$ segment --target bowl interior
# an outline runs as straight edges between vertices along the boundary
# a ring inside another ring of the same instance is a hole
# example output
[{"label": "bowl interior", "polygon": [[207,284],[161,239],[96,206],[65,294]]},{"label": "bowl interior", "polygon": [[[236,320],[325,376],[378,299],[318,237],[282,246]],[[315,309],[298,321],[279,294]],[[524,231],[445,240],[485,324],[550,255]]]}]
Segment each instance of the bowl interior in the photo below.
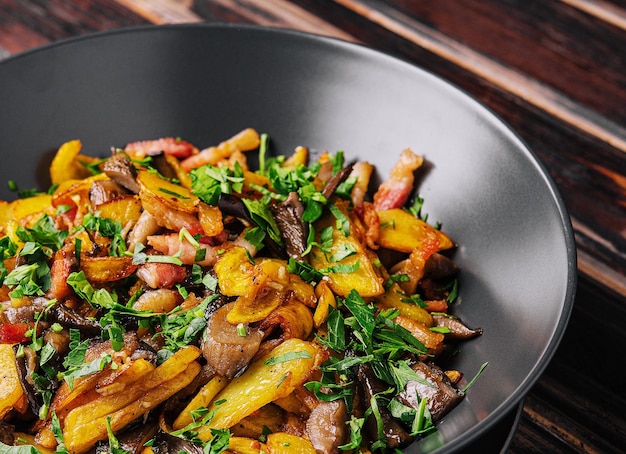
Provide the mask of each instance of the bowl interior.
[{"label": "bowl interior", "polygon": [[460,303],[453,311],[471,325],[484,327],[484,336],[463,345],[454,365],[470,379],[485,361],[490,364],[459,406],[439,424],[439,432],[408,448],[407,452],[455,451],[482,435],[518,403],[551,358],[567,322],[575,286],[575,255],[570,224],[558,193],[536,157],[496,116],[453,86],[416,67],[367,48],[310,35],[252,27],[194,25],[129,29],[75,39],[38,49],[0,63],[0,157],[0,199],[12,199],[4,182],[12,178],[22,188],[47,188],[46,171],[53,153],[66,139],[81,138],[85,154],[105,156],[112,146],[122,146],[131,141],[177,135],[202,147],[215,144],[248,126],[270,135],[273,151],[289,155],[298,144],[315,150],[344,151],[348,159],[366,159],[376,165],[378,178],[385,178],[402,149],[409,147],[426,157],[429,169],[418,174],[418,193],[425,198],[424,211],[460,245],[454,257],[460,267]]}]

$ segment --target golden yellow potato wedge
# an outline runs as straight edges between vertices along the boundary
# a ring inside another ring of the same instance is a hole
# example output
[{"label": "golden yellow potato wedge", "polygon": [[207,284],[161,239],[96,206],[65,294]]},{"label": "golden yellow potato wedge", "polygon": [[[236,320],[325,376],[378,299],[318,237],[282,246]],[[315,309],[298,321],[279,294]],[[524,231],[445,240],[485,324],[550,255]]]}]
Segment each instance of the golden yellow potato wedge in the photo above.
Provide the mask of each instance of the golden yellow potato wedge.
[{"label": "golden yellow potato wedge", "polygon": [[199,200],[190,190],[177,184],[171,182],[163,178],[159,174],[145,170],[140,170],[137,176],[137,180],[140,186],[140,196],[142,200],[147,199],[158,202],[172,209],[186,213],[193,214],[197,212],[197,207]]},{"label": "golden yellow potato wedge", "polygon": [[286,297],[287,293],[287,289],[276,289],[269,286],[264,286],[259,292],[240,296],[236,299],[232,308],[228,313],[226,319],[230,324],[247,323],[253,323],[264,319],[267,317],[282,304]]},{"label": "golden yellow potato wedge", "polygon": [[94,257],[82,256],[80,262],[80,268],[84,273],[86,277],[90,282],[97,283],[104,283],[123,279],[133,274],[137,267],[132,262],[132,257],[124,256],[118,257],[114,256],[98,257]]},{"label": "golden yellow potato wedge", "polygon": [[230,428],[231,433],[235,436],[240,437],[245,437],[254,439],[258,439],[261,435],[266,434],[267,428],[272,432],[278,432],[284,424],[285,413],[282,408],[272,403],[262,407],[249,416],[243,419],[238,423]]},{"label": "golden yellow potato wedge", "polygon": [[0,344],[0,420],[9,412],[17,406],[22,407],[20,404],[24,396],[24,392],[20,380],[15,361],[15,355],[11,344]]},{"label": "golden yellow potato wedge", "polygon": [[[323,251],[318,247],[314,247],[310,255],[311,266],[326,273],[330,281],[330,286],[337,295],[345,297],[354,289],[363,297],[370,297],[379,295],[384,292],[382,279],[375,270],[370,256],[357,237],[353,227],[351,224],[349,236],[345,236],[340,229],[334,228],[332,234],[332,243],[329,251]],[[331,213],[317,221],[315,229],[319,232],[328,227],[335,226],[336,220]],[[347,212],[343,207],[341,210],[346,219],[350,219]],[[316,242],[322,243],[318,232]]]},{"label": "golden yellow potato wedge", "polygon": [[94,446],[96,442],[107,438],[107,419],[110,418],[110,424],[113,431],[117,431],[144,415],[159,404],[188,385],[200,371],[201,367],[197,361],[191,361],[184,370],[168,380],[163,381],[153,388],[147,389],[128,404],[117,410],[97,417],[90,418],[81,424],[77,424],[69,418],[72,414],[71,412],[66,419],[63,429],[63,435],[66,446],[70,452],[81,453],[88,451]]},{"label": "golden yellow potato wedge", "polygon": [[3,215],[7,217],[11,216],[11,219],[18,221],[23,224],[23,220],[30,218],[34,221],[38,220],[43,214],[54,214],[54,209],[52,206],[52,196],[46,194],[43,194],[21,199],[17,199],[9,203],[7,207],[9,211]]},{"label": "golden yellow potato wedge", "polygon": [[204,232],[207,236],[215,236],[220,234],[224,229],[222,212],[219,207],[206,204],[207,203],[200,202],[198,206],[198,216]]},{"label": "golden yellow potato wedge", "polygon": [[90,171],[81,163],[92,163],[97,161],[97,158],[80,155],[83,143],[79,140],[71,140],[61,145],[53,159],[50,166],[50,175],[52,184],[58,184],[64,181],[74,179],[82,179],[91,175]]},{"label": "golden yellow potato wedge", "polygon": [[322,279],[315,288],[315,293],[318,299],[316,308],[313,317],[315,327],[318,328],[325,322],[329,312],[329,307],[331,306],[336,308],[336,302],[334,294],[327,279]]},{"label": "golden yellow potato wedge", "polygon": [[253,275],[255,266],[249,260],[246,253],[246,249],[242,247],[232,247],[219,257],[214,267],[215,272],[218,280],[221,293],[227,296],[239,296],[249,292],[252,287]]},{"label": "golden yellow potato wedge", "polygon": [[189,403],[172,424],[172,427],[177,430],[182,428],[193,422],[192,412],[199,408],[208,407],[211,402],[214,398],[229,382],[227,378],[219,376],[214,376],[209,382],[205,384]]},{"label": "golden yellow potato wedge", "polygon": [[191,363],[201,354],[200,350],[196,347],[188,346],[178,351],[165,362],[136,381],[126,387],[124,393],[102,396],[74,409],[67,414],[65,424],[74,430],[87,424],[94,419],[110,414],[121,409],[135,401],[152,389],[180,374]]},{"label": "golden yellow potato wedge", "polygon": [[231,436],[228,447],[228,452],[240,454],[253,454],[268,453],[267,446],[257,440],[250,438],[234,436]]},{"label": "golden yellow potato wedge", "polygon": [[386,248],[408,253],[423,246],[425,241],[429,241],[429,238],[434,236],[438,241],[437,250],[445,250],[453,247],[454,243],[446,234],[420,219],[401,209],[391,209],[387,210],[377,211],[380,223],[380,229],[378,241],[380,246]]},{"label": "golden yellow potato wedge", "polygon": [[129,222],[136,222],[139,218],[142,208],[141,201],[137,195],[129,195],[128,196],[124,196],[99,204],[95,209],[100,212],[100,217],[111,219],[121,223],[123,227]]},{"label": "golden yellow potato wedge", "polygon": [[313,343],[293,338],[287,340],[251,364],[247,370],[240,376],[233,379],[216,397],[209,409],[216,412],[209,424],[198,429],[198,437],[203,440],[211,439],[211,428],[222,429],[231,427],[260,408],[278,398],[288,395],[297,387],[302,385],[309,375],[322,361],[320,347]]},{"label": "golden yellow potato wedge", "polygon": [[297,146],[292,154],[283,162],[281,166],[285,168],[294,169],[300,165],[307,165],[309,157],[309,149],[303,146]]},{"label": "golden yellow potato wedge", "polygon": [[188,172],[182,167],[180,161],[176,156],[169,154],[164,155],[166,161],[170,167],[174,169],[176,176],[180,183],[180,185],[190,190],[192,186],[192,181],[190,176]]},{"label": "golden yellow potato wedge", "polygon": [[266,444],[269,454],[290,454],[294,453],[303,454],[316,454],[316,451],[311,442],[306,438],[283,432],[268,434]]},{"label": "golden yellow potato wedge", "polygon": [[383,309],[396,309],[400,311],[400,314],[423,324],[428,327],[433,326],[433,319],[429,312],[417,305],[403,300],[407,298],[406,296],[397,283],[393,283],[385,292],[385,293],[375,298],[375,302]]},{"label": "golden yellow potato wedge", "polygon": [[15,445],[18,446],[26,445],[30,446],[34,446],[37,450],[43,454],[53,454],[57,451],[55,449],[43,446],[37,443],[35,439],[34,435],[22,432],[16,432],[14,435],[15,441],[16,439]]}]

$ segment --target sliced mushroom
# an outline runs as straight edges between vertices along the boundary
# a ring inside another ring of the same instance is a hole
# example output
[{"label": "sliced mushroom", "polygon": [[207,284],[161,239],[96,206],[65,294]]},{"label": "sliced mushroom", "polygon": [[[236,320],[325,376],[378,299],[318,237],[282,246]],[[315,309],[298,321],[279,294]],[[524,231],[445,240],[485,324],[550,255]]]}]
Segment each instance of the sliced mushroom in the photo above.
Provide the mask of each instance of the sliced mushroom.
[{"label": "sliced mushroom", "polygon": [[[230,194],[226,194],[222,193],[219,198],[218,205],[223,214],[233,216],[241,220],[248,225],[256,225],[249,212],[242,200],[239,198]],[[284,249],[270,238],[266,236],[264,242],[274,256],[280,258],[287,258]]]},{"label": "sliced mushroom", "polygon": [[35,385],[32,374],[37,371],[38,365],[38,361],[37,354],[29,347],[23,347],[23,355],[17,355],[18,344],[14,346],[16,366],[21,383],[29,404],[29,408],[34,415],[38,414],[43,403],[43,400]]},{"label": "sliced mushroom", "polygon": [[240,198],[230,194],[222,193],[218,201],[218,206],[223,213],[223,214],[233,216],[242,220],[249,224],[255,224],[248,210],[243,202]]},{"label": "sliced mushroom", "polygon": [[150,345],[145,342],[140,340],[138,346],[132,353],[130,358],[133,362],[138,359],[143,359],[151,363],[156,366],[157,362],[157,351]]},{"label": "sliced mushroom", "polygon": [[69,332],[66,328],[60,331],[55,331],[48,329],[44,331],[43,336],[45,344],[51,345],[57,353],[61,356],[65,356],[69,350],[70,339]]},{"label": "sliced mushroom", "polygon": [[228,304],[217,310],[208,321],[202,347],[204,357],[217,374],[226,377],[231,378],[244,370],[257,352],[264,335],[263,331],[246,326],[239,327],[228,322],[226,317],[233,304]]},{"label": "sliced mushroom", "polygon": [[446,414],[462,401],[464,397],[464,393],[453,385],[443,371],[436,366],[427,364],[423,362],[418,362],[411,367],[423,380],[410,380],[403,391],[397,396],[400,401],[406,405],[417,410],[422,399],[427,399],[427,407],[431,415],[434,422],[438,421]]},{"label": "sliced mushroom", "polygon": [[119,185],[136,194],[139,193],[140,188],[136,180],[137,173],[136,170],[127,154],[122,152],[115,152],[103,165],[103,170],[106,175]]},{"label": "sliced mushroom", "polygon": [[304,206],[300,200],[297,192],[291,192],[285,201],[271,206],[271,211],[276,222],[280,230],[288,255],[295,259],[300,260],[305,249],[308,235],[308,226],[303,222],[302,217],[304,210]]},{"label": "sliced mushroom", "polygon": [[17,305],[17,306],[12,305],[10,301],[2,303],[1,312],[2,316],[8,323],[15,324],[25,322],[34,322],[35,318],[35,313],[39,313],[44,310],[49,301],[48,299],[41,297],[35,297],[30,300],[30,304]]},{"label": "sliced mushroom", "polygon": [[344,444],[348,433],[348,429],[345,423],[347,419],[347,409],[344,401],[340,399],[329,402],[320,402],[312,411],[306,423],[306,432],[317,453],[336,454],[340,452],[339,447]]},{"label": "sliced mushroom", "polygon": [[158,431],[152,446],[153,454],[179,454],[183,453],[194,454],[203,454],[203,447],[181,438],[173,436],[163,431]]},{"label": "sliced mushroom", "polygon": [[355,163],[351,162],[330,178],[323,188],[322,193],[327,199],[333,195],[340,183],[344,181],[348,177],[352,171],[353,167]]},{"label": "sliced mushroom", "polygon": [[[387,448],[394,449],[399,449],[413,441],[413,437],[405,430],[401,423],[394,418],[386,407],[380,406],[378,408],[382,420],[383,428],[383,433],[386,439]],[[363,398],[367,406],[371,400],[372,396],[384,392],[387,388],[381,380],[377,378],[369,364],[364,364],[359,367],[357,375],[359,384],[363,394]],[[378,440],[378,428],[376,419],[374,415],[370,415],[365,423],[371,440]]]},{"label": "sliced mushroom", "polygon": [[128,193],[124,188],[112,180],[100,180],[93,183],[89,191],[89,198],[92,206],[95,210],[101,204],[108,202]]},{"label": "sliced mushroom", "polygon": [[57,304],[48,312],[48,321],[53,322],[57,322],[65,328],[72,328],[80,330],[81,333],[89,337],[100,335],[102,328],[99,322],[90,318],[83,316],[76,311],[68,308],[62,304]]},{"label": "sliced mushroom", "polygon": [[447,315],[440,315],[434,314],[433,319],[435,326],[448,328],[450,332],[446,334],[446,337],[456,340],[467,340],[481,335],[483,332],[482,328],[471,329],[464,324],[459,318]]},{"label": "sliced mushroom", "polygon": [[425,265],[424,275],[435,280],[449,278],[455,276],[458,272],[458,266],[449,258],[442,254],[435,252],[429,258],[426,262]]},{"label": "sliced mushroom", "polygon": [[152,156],[152,166],[163,176],[168,179],[172,179],[177,178],[177,173],[173,166],[168,162],[165,154],[161,152],[159,154]]},{"label": "sliced mushroom", "polygon": [[120,449],[116,451],[112,450],[108,441],[103,441],[98,443],[95,448],[95,454],[107,454],[117,452],[126,452],[130,454],[139,454],[145,449],[144,445],[154,437],[158,429],[158,422],[156,418],[151,416],[146,421],[142,418],[130,424],[120,433],[116,435]]},{"label": "sliced mushroom", "polygon": [[0,442],[8,446],[12,446],[15,438],[14,434],[15,430],[15,427],[5,422],[0,420]]}]

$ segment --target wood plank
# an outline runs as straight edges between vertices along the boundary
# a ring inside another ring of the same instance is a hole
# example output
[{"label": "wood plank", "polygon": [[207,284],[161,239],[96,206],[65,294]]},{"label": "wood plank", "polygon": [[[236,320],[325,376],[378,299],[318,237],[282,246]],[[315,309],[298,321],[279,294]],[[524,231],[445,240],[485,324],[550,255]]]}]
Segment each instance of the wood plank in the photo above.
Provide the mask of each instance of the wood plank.
[{"label": "wood plank", "polygon": [[83,0],[79,2],[67,2],[63,0],[23,0],[19,1],[7,0],[0,5],[0,38],[0,47],[9,53],[14,54],[49,42],[94,32],[123,27],[147,24],[145,20],[112,0]]},{"label": "wood plank", "polygon": [[350,9],[409,41],[472,73],[502,90],[512,94],[568,124],[611,145],[626,153],[626,121],[622,125],[577,102],[546,84],[511,67],[506,66],[491,58],[433,28],[429,27],[405,14],[376,0],[334,0],[338,3]]},{"label": "wood plank", "polygon": [[116,2],[134,12],[148,21],[155,24],[178,23],[189,23],[202,22],[202,18],[190,10],[194,1],[184,0],[115,0]]},{"label": "wood plank", "polygon": [[357,41],[354,36],[346,32],[341,28],[321,19],[313,13],[287,0],[213,0],[209,2],[197,2],[192,9],[206,20],[213,21],[227,19],[231,21],[250,23],[266,26],[293,29],[327,36],[350,41]]},{"label": "wood plank", "polygon": [[18,53],[25,49],[33,48],[47,43],[48,41],[45,37],[21,23],[15,22],[10,22],[5,25],[0,25],[0,47],[2,50],[1,58],[7,57],[12,54]]},{"label": "wood plank", "polygon": [[626,30],[626,11],[623,7],[601,0],[560,0],[564,3],[574,8],[576,8],[605,22],[619,28]]},{"label": "wood plank", "polygon": [[618,325],[626,316],[625,299],[587,279],[582,278],[570,321],[557,352],[541,377],[525,399],[521,421],[509,452],[536,452],[537,442],[544,452],[590,452],[619,453],[626,435],[626,420],[623,414],[626,398],[618,390],[623,389],[624,379],[616,369],[616,350],[626,343],[626,332]]}]

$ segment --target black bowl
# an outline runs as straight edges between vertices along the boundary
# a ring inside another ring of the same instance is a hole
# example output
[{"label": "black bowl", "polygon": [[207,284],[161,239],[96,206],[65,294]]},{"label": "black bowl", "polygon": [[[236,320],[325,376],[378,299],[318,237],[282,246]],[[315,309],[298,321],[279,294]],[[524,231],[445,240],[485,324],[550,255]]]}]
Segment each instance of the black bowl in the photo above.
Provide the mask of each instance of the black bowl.
[{"label": "black bowl", "polygon": [[[21,188],[47,188],[46,172],[52,154],[65,140],[80,138],[85,154],[103,156],[130,141],[179,135],[201,147],[215,144],[248,126],[271,135],[273,148],[287,155],[298,145],[329,151],[344,150],[348,158],[360,157],[377,164],[378,178],[386,176],[401,150],[409,146],[430,162],[429,172],[420,175],[419,193],[425,198],[424,210],[432,222],[438,221],[459,245],[455,258],[462,270],[460,277],[461,304],[453,310],[470,325],[484,327],[484,336],[464,344],[454,366],[471,378],[485,361],[490,364],[462,403],[439,424],[439,431],[408,448],[405,452],[452,452],[465,447],[490,431],[518,405],[551,359],[563,334],[571,310],[576,284],[576,256],[570,221],[556,187],[537,158],[518,137],[490,111],[452,85],[410,64],[361,46],[301,33],[242,26],[189,25],[133,28],[72,39],[18,55],[0,63],[0,181],[15,180]],[[3,182],[0,198],[12,198]]]}]

